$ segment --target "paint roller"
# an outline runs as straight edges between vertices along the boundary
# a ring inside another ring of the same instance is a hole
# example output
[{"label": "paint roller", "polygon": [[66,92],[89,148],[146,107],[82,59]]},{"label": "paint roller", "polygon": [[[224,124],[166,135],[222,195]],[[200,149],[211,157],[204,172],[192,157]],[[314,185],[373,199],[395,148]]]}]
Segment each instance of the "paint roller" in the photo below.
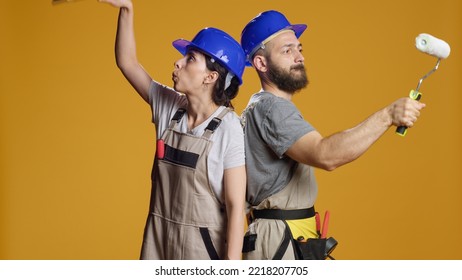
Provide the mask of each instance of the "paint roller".
[{"label": "paint roller", "polygon": [[[422,95],[419,91],[421,85],[424,79],[425,79],[437,70],[442,59],[446,59],[450,53],[450,47],[448,43],[429,34],[423,33],[415,38],[415,40],[417,49],[422,52],[428,54],[437,58],[437,62],[433,69],[430,71],[420,79],[415,90],[411,90],[409,97],[415,100],[420,100]],[[405,136],[407,131],[407,126],[400,126],[396,129],[396,133],[401,136]]]}]

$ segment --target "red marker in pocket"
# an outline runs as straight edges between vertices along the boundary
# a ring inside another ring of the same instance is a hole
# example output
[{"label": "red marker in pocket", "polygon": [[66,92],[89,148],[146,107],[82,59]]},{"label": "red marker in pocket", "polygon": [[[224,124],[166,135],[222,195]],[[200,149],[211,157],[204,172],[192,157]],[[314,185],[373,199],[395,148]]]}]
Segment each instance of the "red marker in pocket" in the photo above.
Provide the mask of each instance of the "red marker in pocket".
[{"label": "red marker in pocket", "polygon": [[157,139],[156,155],[158,159],[163,159],[165,154],[165,144],[163,139],[159,139],[158,141]]}]

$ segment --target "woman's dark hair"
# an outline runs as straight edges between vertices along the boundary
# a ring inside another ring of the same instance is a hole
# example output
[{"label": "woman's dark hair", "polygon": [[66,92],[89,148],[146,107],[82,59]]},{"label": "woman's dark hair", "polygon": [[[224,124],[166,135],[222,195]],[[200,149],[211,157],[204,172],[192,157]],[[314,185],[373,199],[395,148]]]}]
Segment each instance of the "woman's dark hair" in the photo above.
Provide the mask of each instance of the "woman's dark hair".
[{"label": "woman's dark hair", "polygon": [[208,70],[218,72],[219,76],[216,83],[212,93],[212,99],[215,104],[219,106],[224,106],[233,108],[233,107],[230,101],[236,97],[239,89],[239,81],[236,76],[233,77],[230,84],[226,90],[225,89],[226,75],[227,77],[228,70],[217,61],[212,59],[209,55],[205,54],[206,62],[206,66]]}]

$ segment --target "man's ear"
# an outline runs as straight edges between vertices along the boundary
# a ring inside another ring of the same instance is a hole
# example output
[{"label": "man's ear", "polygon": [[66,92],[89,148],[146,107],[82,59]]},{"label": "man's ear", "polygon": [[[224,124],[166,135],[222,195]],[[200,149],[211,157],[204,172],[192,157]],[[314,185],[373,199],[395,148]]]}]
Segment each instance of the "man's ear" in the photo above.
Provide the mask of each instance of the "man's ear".
[{"label": "man's ear", "polygon": [[262,55],[255,55],[253,59],[253,63],[254,68],[260,72],[266,72],[267,70],[267,62],[266,58]]},{"label": "man's ear", "polygon": [[219,76],[218,72],[214,71],[210,71],[205,77],[204,82],[204,84],[209,84],[213,83],[217,81]]}]

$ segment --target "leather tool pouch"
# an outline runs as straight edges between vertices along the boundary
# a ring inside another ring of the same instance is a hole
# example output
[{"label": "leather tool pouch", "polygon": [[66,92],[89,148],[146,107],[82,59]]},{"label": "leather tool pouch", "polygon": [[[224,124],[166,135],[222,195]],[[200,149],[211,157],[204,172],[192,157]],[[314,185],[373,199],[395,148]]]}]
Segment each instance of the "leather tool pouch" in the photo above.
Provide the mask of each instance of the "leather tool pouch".
[{"label": "leather tool pouch", "polygon": [[326,260],[329,256],[329,258],[334,259],[329,255],[335,248],[337,244],[337,241],[331,237],[327,239],[325,238],[308,238],[308,240],[302,240],[294,239],[287,222],[283,220],[283,222],[285,225],[285,238],[289,237],[293,247],[295,254],[295,258],[298,260]]},{"label": "leather tool pouch", "polygon": [[310,238],[306,241],[299,241],[295,239],[292,239],[292,244],[293,244],[297,259],[302,260],[326,260],[326,238],[320,239]]}]

